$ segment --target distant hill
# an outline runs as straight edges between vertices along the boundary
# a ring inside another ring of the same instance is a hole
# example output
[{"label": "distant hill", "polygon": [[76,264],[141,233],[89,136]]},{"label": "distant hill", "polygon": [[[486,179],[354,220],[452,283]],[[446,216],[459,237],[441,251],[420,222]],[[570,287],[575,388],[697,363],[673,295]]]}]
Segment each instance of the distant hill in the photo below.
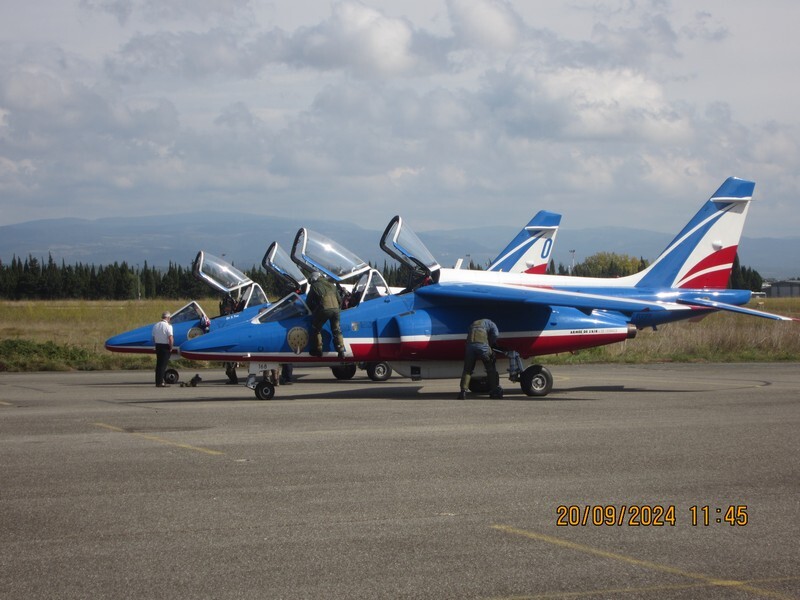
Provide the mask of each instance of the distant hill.
[{"label": "distant hill", "polygon": [[[125,261],[130,265],[166,266],[170,263],[189,266],[200,249],[221,256],[243,269],[260,265],[264,252],[274,240],[289,252],[297,231],[302,225],[336,240],[361,257],[380,266],[392,260],[377,247],[382,231],[365,229],[347,222],[260,216],[239,213],[215,212],[200,212],[173,216],[96,219],[47,219],[0,227],[0,260],[7,264],[14,255],[23,259],[30,255],[46,260],[49,254],[59,263],[108,264]],[[631,228],[603,228],[576,230],[562,228],[559,232],[553,257],[556,262],[568,266],[573,258],[569,250],[575,250],[576,264],[599,251],[622,253],[653,260],[673,238],[671,234]],[[517,232],[518,228],[497,226],[481,228],[439,231],[416,231],[442,265],[451,267],[460,257],[482,265],[488,264]],[[743,238],[740,247],[741,264],[755,269],[765,278],[784,278],[800,276],[800,237],[787,238]]]}]

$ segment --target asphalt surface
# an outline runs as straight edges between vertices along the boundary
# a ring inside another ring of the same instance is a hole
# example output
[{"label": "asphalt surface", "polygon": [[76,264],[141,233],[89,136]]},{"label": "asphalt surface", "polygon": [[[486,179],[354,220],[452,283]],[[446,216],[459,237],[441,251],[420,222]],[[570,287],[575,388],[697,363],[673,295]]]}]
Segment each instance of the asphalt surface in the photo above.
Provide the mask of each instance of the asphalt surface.
[{"label": "asphalt surface", "polygon": [[274,401],[260,401],[245,387],[225,385],[222,370],[204,371],[199,387],[154,388],[150,372],[0,374],[0,598],[287,598],[363,599],[386,598],[731,598],[800,598],[800,368],[795,364],[552,367],[556,390],[543,400],[530,400],[508,383],[503,401],[477,396],[458,402],[456,380],[413,382],[395,377],[384,383],[370,382],[361,371],[352,381],[336,381],[327,370],[297,369],[298,383],[278,388]]}]

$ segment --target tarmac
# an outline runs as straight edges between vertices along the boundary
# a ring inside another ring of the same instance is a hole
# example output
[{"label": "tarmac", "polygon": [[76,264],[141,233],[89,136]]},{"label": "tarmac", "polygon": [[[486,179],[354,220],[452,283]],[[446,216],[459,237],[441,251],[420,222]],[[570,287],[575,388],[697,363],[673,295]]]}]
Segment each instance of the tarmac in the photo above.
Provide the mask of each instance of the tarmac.
[{"label": "tarmac", "polygon": [[[800,598],[800,367],[793,363],[554,366],[555,390],[542,400],[529,398],[508,381],[502,401],[478,395],[456,401],[457,380],[371,382],[361,370],[352,381],[337,381],[327,369],[296,369],[297,383],[278,387],[274,400],[260,402],[248,388],[226,384],[223,369],[201,371],[198,387],[155,388],[151,371],[0,374],[0,598],[349,599],[403,598],[438,599],[525,599]],[[196,371],[180,373],[187,382]]]}]

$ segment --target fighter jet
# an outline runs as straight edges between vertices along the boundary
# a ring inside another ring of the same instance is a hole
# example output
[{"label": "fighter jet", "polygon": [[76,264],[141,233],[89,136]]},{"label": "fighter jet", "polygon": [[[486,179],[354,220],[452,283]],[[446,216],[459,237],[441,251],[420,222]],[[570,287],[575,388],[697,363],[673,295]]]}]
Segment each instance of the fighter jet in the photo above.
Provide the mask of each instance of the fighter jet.
[{"label": "fighter jet", "polygon": [[[499,344],[530,362],[533,357],[605,345],[633,338],[637,330],[724,310],[778,320],[792,319],[743,307],[751,298],[750,290],[725,290],[755,186],[754,182],[729,177],[650,266],[634,276],[612,279],[468,271],[473,280],[458,279],[457,271],[444,270],[398,215],[386,227],[380,243],[381,249],[421,274],[417,281],[403,293],[374,298],[341,313],[347,361],[386,361],[398,372],[415,380],[438,377],[458,378],[462,368],[466,333],[470,324],[478,318],[491,318],[501,330]],[[308,355],[311,313],[299,295],[290,295],[249,322],[188,341],[181,347],[181,355],[194,359],[269,362],[340,361],[329,337],[322,359]],[[533,363],[522,370],[514,368],[508,372],[528,396],[544,396],[552,390],[553,378],[547,367]],[[272,399],[275,388],[263,381],[254,386],[257,398]]]}]

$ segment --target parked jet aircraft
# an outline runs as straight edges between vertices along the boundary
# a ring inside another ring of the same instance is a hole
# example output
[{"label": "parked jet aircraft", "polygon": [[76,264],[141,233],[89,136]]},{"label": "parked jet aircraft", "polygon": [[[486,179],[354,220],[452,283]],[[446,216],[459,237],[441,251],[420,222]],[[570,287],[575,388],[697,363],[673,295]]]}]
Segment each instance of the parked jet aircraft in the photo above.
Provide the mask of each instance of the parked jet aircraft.
[{"label": "parked jet aircraft", "polygon": [[[221,316],[209,317],[197,301],[192,301],[176,311],[171,318],[174,334],[173,358],[178,358],[178,348],[188,339],[250,319],[270,304],[262,288],[231,264],[216,256],[200,251],[193,262],[193,275],[224,297],[220,307]],[[357,296],[387,295],[401,290],[389,287],[378,272],[348,250],[320,234],[308,235],[302,228],[296,238],[297,264],[313,270],[322,270],[345,286],[348,280],[365,273],[354,287]],[[512,271],[532,270],[545,272],[561,216],[541,210],[517,235],[492,263],[500,269]],[[288,289],[304,294],[307,290],[307,278],[287,253],[274,242],[264,256],[263,266],[285,283]],[[155,350],[151,337],[153,323],[110,337],[104,345],[111,352],[154,354]],[[391,375],[391,367],[384,361],[362,362],[360,364],[371,379],[378,381],[386,379]],[[356,372],[356,364],[336,365],[331,366],[334,376],[344,379],[351,378]],[[180,373],[171,367],[166,374],[167,383],[177,383]]]},{"label": "parked jet aircraft", "polygon": [[[178,358],[178,347],[187,340],[217,329],[239,323],[252,318],[270,304],[267,297],[260,285],[254,282],[242,272],[219,257],[200,251],[197,255],[193,264],[193,275],[224,296],[220,308],[221,315],[209,318],[198,302],[191,301],[173,313],[170,321],[173,326],[174,345],[172,358]],[[151,337],[152,323],[111,337],[105,343],[106,349],[113,352],[155,354],[155,348]],[[172,384],[179,380],[179,372],[171,367],[166,374],[166,382]]]},{"label": "parked jet aircraft", "polygon": [[[469,282],[455,280],[453,272],[442,269],[420,241],[396,216],[387,227],[379,245],[392,256],[424,272],[433,283],[403,293],[366,301],[341,314],[348,361],[387,360],[397,372],[415,379],[458,376],[461,370],[467,326],[477,318],[491,318],[501,329],[500,344],[525,358],[598,346],[633,338],[636,330],[723,310],[773,319],[794,320],[742,307],[750,300],[750,290],[725,290],[755,183],[729,177],[651,266],[634,276],[614,279],[600,279],[486,272]],[[311,316],[306,305],[298,295],[290,295],[249,322],[188,341],[181,349],[181,354],[191,359],[302,363],[307,360],[320,361],[307,355]],[[552,389],[552,376],[547,368],[533,363],[519,377],[520,386],[527,395],[544,396]],[[269,400],[275,392],[267,381],[256,385],[256,397]],[[322,357],[332,362],[340,362],[330,345]]]}]

